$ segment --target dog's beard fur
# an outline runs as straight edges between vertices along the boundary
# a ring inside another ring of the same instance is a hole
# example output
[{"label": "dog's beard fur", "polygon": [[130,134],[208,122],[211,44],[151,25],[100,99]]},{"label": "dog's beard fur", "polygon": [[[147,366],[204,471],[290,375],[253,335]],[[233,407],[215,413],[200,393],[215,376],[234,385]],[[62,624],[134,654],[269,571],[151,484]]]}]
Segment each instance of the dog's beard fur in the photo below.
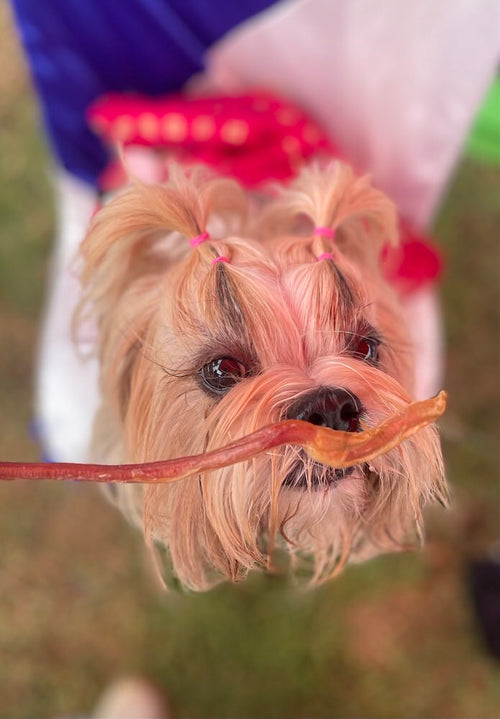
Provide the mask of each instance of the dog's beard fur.
[{"label": "dog's beard fur", "polygon": [[[393,205],[364,178],[356,179],[348,167],[337,162],[324,169],[308,168],[288,191],[247,217],[243,192],[232,182],[207,179],[200,169],[187,176],[174,166],[166,186],[135,186],[115,198],[97,215],[83,247],[87,293],[83,306],[97,314],[100,331],[102,405],[95,426],[95,459],[112,462],[144,462],[194,454],[213,449],[285,417],[293,405],[319,388],[340,388],[360,400],[364,425],[373,426],[404,408],[411,399],[412,353],[395,295],[383,279],[378,265],[381,245],[396,234]],[[310,580],[320,583],[340,570],[347,560],[405,547],[410,537],[420,534],[422,508],[427,502],[446,498],[439,438],[433,425],[422,430],[383,457],[344,473],[319,465],[291,446],[246,462],[169,484],[115,488],[115,501],[132,520],[143,524],[148,543],[167,546],[175,575],[187,588],[204,589],[225,578],[240,579],[255,567],[273,568],[276,553],[287,548],[292,568],[308,567]],[[248,373],[225,393],[215,393],[202,381],[201,369],[220,357],[238,358]],[[355,354],[356,342],[375,333],[380,340],[380,361],[366,361]],[[219,236],[191,250],[185,238],[198,235],[215,216]],[[313,226],[336,226],[335,242],[312,234]],[[336,261],[316,259],[324,252],[334,252]],[[219,255],[230,261],[212,262]]]}]

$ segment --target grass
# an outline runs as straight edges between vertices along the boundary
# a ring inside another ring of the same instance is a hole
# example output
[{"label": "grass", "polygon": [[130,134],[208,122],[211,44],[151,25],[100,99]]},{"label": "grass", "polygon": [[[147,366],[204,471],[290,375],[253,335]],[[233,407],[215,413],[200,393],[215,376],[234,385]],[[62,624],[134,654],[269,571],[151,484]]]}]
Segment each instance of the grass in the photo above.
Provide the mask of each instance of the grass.
[{"label": "grass", "polygon": [[[470,606],[465,575],[468,560],[485,552],[489,543],[498,538],[500,519],[498,480],[499,388],[498,382],[500,169],[465,161],[457,172],[438,219],[435,231],[449,258],[443,298],[448,338],[448,388],[451,404],[444,427],[448,473],[455,492],[455,509],[431,513],[427,549],[420,554],[387,556],[349,569],[339,580],[312,593],[294,593],[283,579],[257,576],[241,587],[223,586],[205,595],[163,595],[156,587],[137,536],[90,486],[6,483],[0,489],[0,717],[48,717],[89,713],[98,694],[113,677],[131,673],[146,674],[165,689],[176,717],[498,717],[500,702],[500,665],[483,650]],[[4,459],[35,459],[38,450],[25,431],[31,415],[33,363],[53,225],[47,153],[43,147],[19,52],[2,9],[0,57],[0,157],[0,456]]]}]

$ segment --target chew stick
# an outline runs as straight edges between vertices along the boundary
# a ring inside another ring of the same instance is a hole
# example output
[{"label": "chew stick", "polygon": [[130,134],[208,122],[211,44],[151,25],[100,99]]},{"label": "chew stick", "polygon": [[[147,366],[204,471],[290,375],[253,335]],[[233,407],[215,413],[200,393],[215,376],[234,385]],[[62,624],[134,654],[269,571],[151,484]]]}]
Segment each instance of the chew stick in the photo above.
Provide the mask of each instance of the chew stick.
[{"label": "chew stick", "polygon": [[8,462],[0,463],[0,480],[28,479],[33,480],[49,479],[98,482],[157,483],[176,481],[188,476],[216,469],[251,459],[257,455],[283,445],[299,445],[316,461],[341,469],[368,461],[384,454],[442,415],[446,406],[446,393],[442,392],[434,398],[409,404],[403,411],[389,418],[376,427],[358,433],[339,431],[317,426],[301,420],[287,420],[266,426],[221,448],[197,455],[147,463],[114,465],[67,463],[34,463]]}]

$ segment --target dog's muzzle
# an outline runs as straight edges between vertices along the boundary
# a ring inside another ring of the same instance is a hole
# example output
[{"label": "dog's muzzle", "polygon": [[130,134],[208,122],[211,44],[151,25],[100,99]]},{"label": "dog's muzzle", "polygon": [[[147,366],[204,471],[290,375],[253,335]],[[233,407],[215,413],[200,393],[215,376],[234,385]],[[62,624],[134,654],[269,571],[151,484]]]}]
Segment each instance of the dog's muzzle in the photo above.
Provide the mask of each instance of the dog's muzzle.
[{"label": "dog's muzzle", "polygon": [[361,431],[359,422],[362,411],[361,401],[352,393],[340,388],[320,387],[300,397],[288,408],[285,419],[297,419],[309,422],[315,425],[327,427],[336,430],[355,432]]},{"label": "dog's muzzle", "polygon": [[[297,419],[309,422],[315,425],[348,432],[361,432],[360,421],[363,410],[361,402],[356,395],[341,388],[329,387],[320,387],[300,397],[290,405],[286,413],[286,419]],[[317,462],[311,462],[302,450],[296,463],[287,475],[283,483],[284,486],[297,489],[304,489],[308,487],[315,489],[333,486],[342,479],[353,473],[354,467],[339,469],[325,466]]]}]

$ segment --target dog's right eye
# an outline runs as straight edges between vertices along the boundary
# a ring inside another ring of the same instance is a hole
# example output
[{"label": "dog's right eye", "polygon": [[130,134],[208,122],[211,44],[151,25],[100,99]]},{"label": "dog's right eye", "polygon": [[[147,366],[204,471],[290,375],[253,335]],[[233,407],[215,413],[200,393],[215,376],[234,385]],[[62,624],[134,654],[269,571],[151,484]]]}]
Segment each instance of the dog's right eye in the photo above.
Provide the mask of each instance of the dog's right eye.
[{"label": "dog's right eye", "polygon": [[240,380],[248,374],[247,369],[243,363],[236,359],[231,357],[223,357],[212,360],[201,368],[200,375],[203,387],[212,394],[219,395],[225,394],[230,389]]}]

